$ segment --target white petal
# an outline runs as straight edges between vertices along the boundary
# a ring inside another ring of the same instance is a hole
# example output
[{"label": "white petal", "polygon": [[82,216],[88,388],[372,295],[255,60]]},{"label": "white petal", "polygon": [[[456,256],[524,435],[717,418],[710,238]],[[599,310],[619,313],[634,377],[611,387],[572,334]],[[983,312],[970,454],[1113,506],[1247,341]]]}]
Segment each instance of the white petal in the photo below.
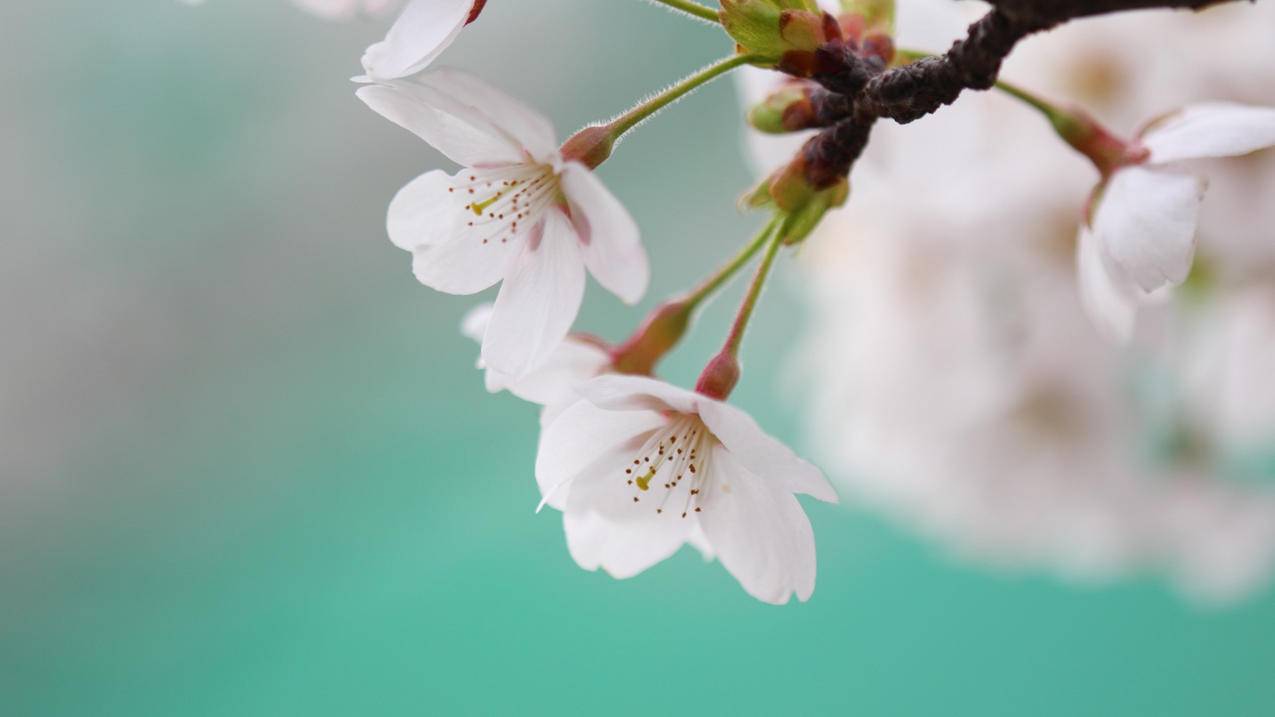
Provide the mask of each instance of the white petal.
[{"label": "white petal", "polygon": [[458,99],[444,95],[435,88],[414,80],[396,80],[362,87],[356,93],[357,97],[379,114],[416,135],[460,165],[481,167],[520,164],[527,160],[520,144],[498,127],[482,112]]},{"label": "white petal", "polygon": [[455,295],[470,295],[487,289],[509,275],[524,246],[529,242],[528,231],[508,241],[491,240],[484,242],[483,234],[462,230],[457,221],[448,237],[438,241],[420,244],[413,252],[413,270],[418,281],[436,290]]},{"label": "white petal", "polygon": [[621,579],[632,577],[675,554],[686,541],[695,524],[694,520],[667,519],[653,513],[645,514],[643,518],[629,521],[617,521],[592,512],[578,512],[568,511],[563,517],[569,551],[575,561],[586,570],[603,569],[614,578]]},{"label": "white petal", "polygon": [[1208,103],[1190,106],[1156,123],[1147,130],[1141,142],[1151,151],[1151,162],[1164,163],[1190,159],[1239,156],[1275,145],[1275,108],[1249,106],[1235,103]]},{"label": "white petal", "polygon": [[709,543],[698,520],[696,520],[695,524],[687,537],[686,542],[696,549],[700,553],[702,558],[707,562],[712,561],[715,557],[715,552]]},{"label": "white petal", "polygon": [[1078,284],[1082,306],[1100,333],[1109,340],[1120,343],[1127,342],[1132,335],[1137,306],[1135,291],[1136,285],[1130,281],[1124,280],[1117,267],[1110,266],[1097,240],[1087,227],[1082,225],[1078,241],[1077,254]]},{"label": "white petal", "polygon": [[587,267],[598,282],[626,303],[632,305],[643,297],[649,282],[649,266],[646,253],[641,243],[637,224],[626,209],[593,172],[581,164],[572,162],[561,173],[562,185],[572,209],[572,218],[580,237]]},{"label": "white petal", "polygon": [[705,397],[652,378],[641,376],[611,374],[599,377],[580,386],[578,391],[596,405],[603,408],[619,411],[643,410],[670,411],[687,414],[696,413],[696,406]]},{"label": "white petal", "polygon": [[835,491],[819,469],[795,455],[787,446],[764,432],[749,414],[729,404],[704,398],[699,405],[699,415],[709,429],[735,458],[753,474],[789,492],[807,494],[826,502],[836,503],[839,499]]},{"label": "white petal", "polygon": [[610,364],[610,355],[598,346],[575,339],[569,336],[554,349],[540,366],[522,377],[513,380],[497,372],[489,372],[488,388],[496,387],[505,388],[521,399],[544,406],[569,404],[580,397],[575,387],[601,374]]},{"label": "white petal", "polygon": [[1123,271],[1148,293],[1167,285],[1181,284],[1189,274],[1194,255],[1196,228],[1205,185],[1201,179],[1187,175],[1138,167],[1130,167],[1117,171],[1101,196],[1093,221],[1093,232],[1103,248]]},{"label": "white petal", "polygon": [[369,47],[362,58],[362,66],[370,79],[380,81],[400,78],[420,72],[450,46],[465,26],[474,0],[412,0],[389,30],[384,40]]},{"label": "white petal", "polygon": [[564,508],[567,494],[563,487],[603,460],[616,462],[618,472],[652,431],[665,424],[665,419],[657,413],[629,411],[623,412],[602,410],[583,399],[568,407],[553,421],[543,428],[534,472],[543,496],[549,497],[549,505],[560,510]]},{"label": "white petal", "polygon": [[477,342],[481,342],[490,319],[491,312],[493,307],[491,303],[482,303],[470,309],[462,319],[461,326],[461,332],[463,336]]},{"label": "white petal", "polygon": [[422,246],[443,241],[450,237],[458,215],[456,203],[448,191],[452,186],[452,179],[440,169],[419,176],[401,189],[391,201],[387,214],[387,231],[392,242],[401,249],[412,251]]},{"label": "white petal", "polygon": [[699,519],[705,534],[721,562],[750,595],[764,602],[783,605],[794,592],[803,602],[812,595],[815,583],[816,565],[814,535],[805,512],[792,494],[759,477],[752,475],[725,447],[716,446],[710,463],[711,483],[706,493]]},{"label": "white petal", "polygon": [[556,133],[550,121],[535,109],[469,73],[450,68],[442,68],[416,78],[419,83],[472,108],[508,137],[527,154],[539,162],[549,163],[558,157],[558,146]]},{"label": "white petal", "polygon": [[504,374],[520,377],[540,365],[565,337],[575,319],[582,301],[585,284],[585,272],[577,238],[565,215],[555,208],[545,213],[543,237],[539,242],[528,241],[506,277],[498,296],[483,344],[482,355],[485,364]]}]

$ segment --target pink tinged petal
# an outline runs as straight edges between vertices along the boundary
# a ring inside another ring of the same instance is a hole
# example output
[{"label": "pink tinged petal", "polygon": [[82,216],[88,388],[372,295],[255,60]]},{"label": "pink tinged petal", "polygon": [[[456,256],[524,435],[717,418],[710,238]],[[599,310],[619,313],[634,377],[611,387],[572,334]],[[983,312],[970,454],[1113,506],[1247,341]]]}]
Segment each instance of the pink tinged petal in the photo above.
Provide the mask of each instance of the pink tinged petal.
[{"label": "pink tinged petal", "polygon": [[604,471],[599,466],[614,466],[614,478],[623,475],[623,468],[651,432],[665,423],[665,419],[657,413],[604,411],[586,401],[578,401],[565,409],[550,423],[543,427],[534,473],[543,495],[550,498],[549,505],[561,510],[566,506],[567,493],[563,488],[573,481],[601,478]]},{"label": "pink tinged petal", "polygon": [[441,68],[416,79],[419,83],[470,107],[523,151],[538,162],[550,163],[559,156],[556,132],[548,119],[528,105],[468,73],[450,68]]},{"label": "pink tinged petal", "polygon": [[765,433],[749,414],[729,404],[705,398],[699,404],[699,415],[708,428],[742,466],[758,477],[787,492],[806,494],[825,502],[836,503],[840,500],[835,491],[819,469],[795,455],[787,446]]},{"label": "pink tinged petal", "polygon": [[454,41],[466,24],[473,4],[473,0],[412,0],[389,30],[385,39],[369,47],[362,58],[362,64],[368,77],[376,81],[395,79],[418,73],[431,63]]},{"label": "pink tinged petal", "polygon": [[594,173],[581,164],[572,162],[561,173],[562,186],[570,204],[574,221],[583,244],[586,265],[597,281],[627,304],[634,304],[643,297],[649,282],[649,266],[646,253],[641,243],[637,225],[629,213]]},{"label": "pink tinged petal", "polygon": [[1106,253],[1145,292],[1149,293],[1167,285],[1179,285],[1189,274],[1195,251],[1195,238],[1200,206],[1205,188],[1203,180],[1192,176],[1138,167],[1127,167],[1116,172],[1101,197],[1092,224],[1093,233]]},{"label": "pink tinged petal", "polygon": [[746,469],[728,449],[719,445],[714,450],[710,463],[711,483],[705,494],[702,512],[698,515],[706,537],[723,565],[752,597],[771,604],[785,604],[793,593],[802,601],[809,599],[814,589],[816,570],[815,543],[812,529],[804,510],[792,494]]},{"label": "pink tinged petal", "polygon": [[570,554],[580,567],[592,571],[601,568],[614,578],[623,579],[632,577],[675,554],[687,540],[695,524],[694,520],[668,519],[652,512],[632,520],[617,521],[596,513],[569,511],[563,515],[565,533]]},{"label": "pink tinged petal", "polygon": [[670,411],[686,414],[696,413],[696,406],[703,397],[692,392],[649,377],[616,374],[601,376],[578,387],[580,394],[599,407],[616,411],[648,410],[659,411]]},{"label": "pink tinged petal", "polygon": [[1162,163],[1202,158],[1239,156],[1270,147],[1275,146],[1275,108],[1256,107],[1232,103],[1209,103],[1190,106],[1152,125],[1142,138],[1143,145],[1151,151],[1151,162]]},{"label": "pink tinged petal", "polygon": [[1132,335],[1137,309],[1136,284],[1124,277],[1118,267],[1112,266],[1110,260],[1105,256],[1097,239],[1087,227],[1082,226],[1078,241],[1077,258],[1078,280],[1081,304],[1090,319],[1101,334],[1110,341],[1121,343],[1127,342]]},{"label": "pink tinged petal", "polygon": [[438,243],[451,237],[458,214],[456,204],[449,191],[452,187],[452,180],[444,171],[435,170],[418,177],[402,188],[391,201],[387,214],[387,232],[394,245],[407,251],[413,251],[419,247]]},{"label": "pink tinged petal", "polygon": [[464,166],[496,166],[521,164],[526,161],[526,155],[518,143],[492,123],[486,115],[475,108],[418,81],[396,80],[389,82],[361,87],[356,93],[357,97],[382,116],[416,135],[453,161]]},{"label": "pink tinged petal", "polygon": [[508,273],[497,298],[482,348],[482,356],[486,365],[510,376],[521,377],[541,364],[566,336],[580,308],[585,286],[585,271],[576,236],[564,214],[556,209],[546,213],[542,240],[534,247],[528,242]]}]

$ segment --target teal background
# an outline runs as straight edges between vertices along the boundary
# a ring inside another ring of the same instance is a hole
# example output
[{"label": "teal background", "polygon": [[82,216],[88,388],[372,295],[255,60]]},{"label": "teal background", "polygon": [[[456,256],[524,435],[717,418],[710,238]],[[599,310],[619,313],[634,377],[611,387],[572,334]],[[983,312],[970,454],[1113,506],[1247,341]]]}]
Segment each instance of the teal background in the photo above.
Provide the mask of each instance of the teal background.
[{"label": "teal background", "polygon": [[[1199,611],[1147,578],[1094,589],[1039,576],[993,574],[955,563],[937,548],[852,506],[807,505],[819,539],[820,581],[812,602],[776,608],[751,600],[724,571],[688,552],[625,582],[578,569],[567,554],[556,514],[533,514],[536,409],[506,395],[488,396],[473,365],[477,349],[455,330],[472,299],[430,293],[411,278],[408,257],[383,238],[383,208],[401,183],[444,160],[355,101],[350,83],[361,50],[387,22],[322,23],[279,0],[216,0],[194,9],[165,0],[73,0],[0,6],[3,70],[0,278],[0,715],[686,714],[1263,715],[1275,712],[1275,600],[1268,594],[1226,611]],[[730,50],[718,33],[635,0],[496,1],[446,58],[537,104],[565,135]],[[732,86],[723,82],[677,105],[635,134],[601,173],[642,224],[656,273],[645,307],[694,280],[746,238],[756,219],[736,213],[733,200],[747,184]],[[745,350],[748,370],[737,399],[777,436],[804,445],[785,347],[799,334],[801,310],[788,268],[761,308]],[[687,383],[721,337],[737,286],[666,366],[669,379]],[[580,326],[617,339],[641,316],[593,286]]]}]

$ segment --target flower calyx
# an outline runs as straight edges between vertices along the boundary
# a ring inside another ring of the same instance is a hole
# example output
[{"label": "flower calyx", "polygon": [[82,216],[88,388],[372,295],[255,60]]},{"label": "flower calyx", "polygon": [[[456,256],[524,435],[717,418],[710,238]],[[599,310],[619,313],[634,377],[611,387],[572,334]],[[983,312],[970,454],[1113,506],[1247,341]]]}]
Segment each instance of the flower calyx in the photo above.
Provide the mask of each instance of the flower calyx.
[{"label": "flower calyx", "polygon": [[1150,157],[1150,152],[1137,140],[1125,140],[1108,130],[1085,111],[1077,108],[1051,109],[1045,113],[1057,134],[1072,147],[1091,161],[1105,180],[1120,168],[1145,163]]},{"label": "flower calyx", "polygon": [[719,16],[723,28],[736,42],[739,52],[774,58],[774,64],[808,64],[816,49],[827,42],[840,39],[842,31],[836,18],[822,11],[814,0],[722,0]]},{"label": "flower calyx", "polygon": [[795,80],[786,83],[749,111],[747,119],[750,125],[759,131],[770,134],[781,134],[825,127],[849,115],[853,108],[853,102],[846,96],[830,92],[809,81]]},{"label": "flower calyx", "polygon": [[813,231],[828,211],[843,206],[848,199],[850,191],[849,181],[844,177],[839,177],[827,184],[816,185],[809,180],[805,156],[800,153],[792,162],[778,170],[741,200],[741,205],[747,208],[757,208],[768,207],[775,211],[779,222],[778,235],[780,243],[791,246],[803,242]]}]

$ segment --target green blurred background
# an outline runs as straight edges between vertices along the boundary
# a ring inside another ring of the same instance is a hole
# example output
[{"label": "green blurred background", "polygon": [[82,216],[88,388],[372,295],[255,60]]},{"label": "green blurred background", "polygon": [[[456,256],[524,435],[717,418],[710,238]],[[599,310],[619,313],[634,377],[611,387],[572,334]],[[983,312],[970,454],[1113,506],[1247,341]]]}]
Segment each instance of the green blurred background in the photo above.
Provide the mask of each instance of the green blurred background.
[{"label": "green blurred background", "polygon": [[[61,0],[0,6],[2,48],[0,319],[0,715],[709,714],[1273,714],[1275,600],[1268,595],[1226,611],[1200,612],[1148,578],[1099,589],[972,569],[852,506],[808,505],[820,550],[819,586],[811,603],[775,608],[752,601],[719,565],[705,566],[690,550],[629,582],[579,570],[567,555],[557,514],[533,514],[536,408],[483,390],[473,346],[455,328],[473,299],[434,294],[412,280],[408,257],[383,238],[383,208],[401,183],[444,160],[355,101],[350,82],[363,46],[383,33],[388,19],[326,24],[279,0],[219,0],[194,10],[170,0]],[[635,0],[513,0],[493,4],[446,58],[543,107],[563,133],[610,113],[730,49],[716,32]],[[694,279],[746,237],[756,220],[734,211],[734,199],[750,179],[741,156],[734,89],[727,82],[705,90],[643,127],[602,171],[642,224],[656,273],[645,308]],[[801,309],[788,271],[767,298],[746,348],[748,372],[737,398],[777,436],[804,445],[784,347],[798,335]],[[685,383],[719,340],[735,289],[667,365],[666,376]],[[615,339],[640,316],[592,287],[580,325]]]}]

